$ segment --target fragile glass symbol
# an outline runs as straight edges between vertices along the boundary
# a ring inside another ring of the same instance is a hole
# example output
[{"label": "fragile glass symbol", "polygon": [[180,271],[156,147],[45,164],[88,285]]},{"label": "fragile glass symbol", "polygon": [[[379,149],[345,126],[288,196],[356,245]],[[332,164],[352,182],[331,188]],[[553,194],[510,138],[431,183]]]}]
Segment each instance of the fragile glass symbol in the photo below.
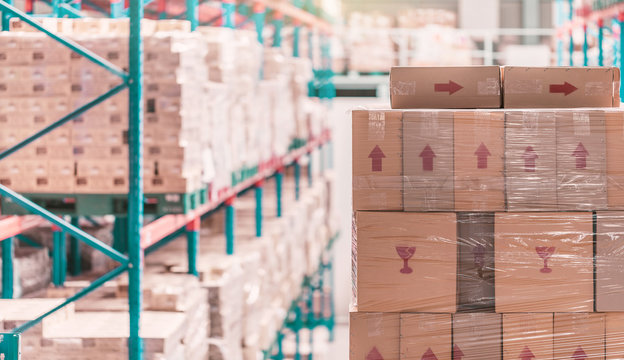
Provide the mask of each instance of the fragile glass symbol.
[{"label": "fragile glass symbol", "polygon": [[539,257],[543,259],[543,263],[544,265],[542,269],[540,269],[540,272],[545,273],[551,273],[552,269],[548,267],[548,259],[553,255],[555,251],[555,247],[545,247],[537,246],[539,247],[535,247],[535,249]]},{"label": "fragile glass symbol", "polygon": [[415,247],[396,246],[395,248],[397,253],[403,260],[403,268],[399,271],[404,274],[409,274],[413,272],[413,269],[408,266],[408,260],[414,255],[415,251]]}]

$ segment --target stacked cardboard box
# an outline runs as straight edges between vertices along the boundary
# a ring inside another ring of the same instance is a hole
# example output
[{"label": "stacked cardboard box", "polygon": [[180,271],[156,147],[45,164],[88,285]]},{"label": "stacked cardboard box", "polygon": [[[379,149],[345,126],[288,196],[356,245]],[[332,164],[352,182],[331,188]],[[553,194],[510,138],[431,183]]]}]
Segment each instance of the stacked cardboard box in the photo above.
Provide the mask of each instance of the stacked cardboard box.
[{"label": "stacked cardboard box", "polygon": [[[354,311],[351,316],[351,359],[560,359],[619,358],[622,353],[621,315],[624,286],[621,278],[624,220],[620,183],[622,162],[619,158],[624,110],[617,109],[619,73],[614,69],[529,69],[503,68],[504,78],[496,77],[497,68],[439,69],[401,68],[391,74],[392,104],[406,110],[358,110],[353,112],[353,193],[354,215],[353,262]],[[582,90],[572,102],[565,93],[571,83]],[[441,109],[412,109],[431,105]],[[595,107],[571,109],[572,105]]]}]

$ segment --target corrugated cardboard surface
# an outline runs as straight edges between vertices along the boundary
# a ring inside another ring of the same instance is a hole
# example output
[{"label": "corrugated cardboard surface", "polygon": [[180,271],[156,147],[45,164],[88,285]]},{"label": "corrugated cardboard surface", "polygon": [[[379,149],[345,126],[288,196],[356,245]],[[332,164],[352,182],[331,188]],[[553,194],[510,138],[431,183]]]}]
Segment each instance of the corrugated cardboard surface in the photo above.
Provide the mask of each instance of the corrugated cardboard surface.
[{"label": "corrugated cardboard surface", "polygon": [[507,207],[509,211],[557,210],[556,159],[556,136],[555,115],[554,111],[533,111],[510,111],[505,113],[505,154]]},{"label": "corrugated cardboard surface", "polygon": [[[503,360],[521,360],[534,358],[540,360],[554,359],[553,313],[519,313],[517,314],[503,314]],[[527,356],[530,354],[534,356]]]},{"label": "corrugated cardboard surface", "polygon": [[594,210],[607,209],[606,154],[605,118],[603,110],[560,110],[556,111],[557,133],[557,193],[559,210]]},{"label": "corrugated cardboard surface", "polygon": [[453,346],[455,357],[464,360],[501,360],[502,322],[502,315],[490,313],[459,313],[453,315]]},{"label": "corrugated cardboard surface", "polygon": [[506,66],[502,68],[504,99],[504,108],[565,108],[588,107],[619,107],[619,69],[610,67],[525,67]]},{"label": "corrugated cardboard surface", "polygon": [[504,191],[504,113],[499,111],[474,110],[476,111],[455,111],[454,126],[455,206],[457,211],[501,211],[505,209]]},{"label": "corrugated cardboard surface", "polygon": [[602,312],[611,311],[624,311],[624,278],[623,274],[624,262],[624,212],[597,212],[596,251],[595,257],[596,275],[596,311]]},{"label": "corrugated cardboard surface", "polygon": [[[359,211],[355,215],[355,225],[357,232],[357,253],[355,257],[354,269],[357,291],[357,306],[360,311],[408,312],[455,312],[456,304],[457,238],[454,213],[365,212]],[[406,269],[403,259],[398,255],[401,251],[411,249],[413,255],[408,260]]]},{"label": "corrugated cardboard surface", "polygon": [[[495,218],[495,272],[496,312],[593,312],[593,234],[591,213],[545,213],[496,213]],[[547,260],[547,268],[544,267],[544,261],[539,254],[552,247],[553,253]]]},{"label": "corrugated cardboard surface", "polygon": [[620,109],[605,111],[606,123],[606,151],[607,163],[606,167],[607,175],[607,196],[609,209],[624,209],[624,156],[621,155],[624,154],[624,113]]},{"label": "corrugated cardboard surface", "polygon": [[368,313],[352,312],[350,315],[350,360],[399,360],[399,342],[400,314],[382,313]]},{"label": "corrugated cardboard surface", "polygon": [[624,358],[624,313],[605,313],[605,330],[606,334],[605,338],[606,360],[619,360]]},{"label": "corrugated cardboard surface", "polygon": [[494,213],[457,213],[458,239],[458,277],[457,281],[458,291],[458,304],[459,310],[494,311],[495,296],[494,289]]},{"label": "corrugated cardboard surface", "polygon": [[454,209],[453,176],[453,113],[448,111],[408,111],[403,114],[403,158],[404,180],[403,185],[404,207],[406,211],[441,211]]},{"label": "corrugated cardboard surface", "polygon": [[474,66],[470,67],[392,67],[390,75],[390,88],[392,109],[433,108],[447,109],[452,108],[500,108],[502,103],[501,97],[500,70],[499,66]]},{"label": "corrugated cardboard surface", "polygon": [[400,360],[432,360],[436,359],[441,360],[452,360],[452,325],[451,314],[422,314],[415,313],[411,314],[400,314]]},{"label": "corrugated cardboard surface", "polygon": [[354,110],[352,114],[353,120],[353,154],[353,210],[403,210],[403,198],[402,194],[403,182],[402,177],[403,173],[402,146],[402,112],[387,110]]},{"label": "corrugated cardboard surface", "polygon": [[575,359],[598,360],[604,359],[605,353],[605,318],[604,314],[592,313],[583,314],[565,313],[554,313],[554,359]]}]

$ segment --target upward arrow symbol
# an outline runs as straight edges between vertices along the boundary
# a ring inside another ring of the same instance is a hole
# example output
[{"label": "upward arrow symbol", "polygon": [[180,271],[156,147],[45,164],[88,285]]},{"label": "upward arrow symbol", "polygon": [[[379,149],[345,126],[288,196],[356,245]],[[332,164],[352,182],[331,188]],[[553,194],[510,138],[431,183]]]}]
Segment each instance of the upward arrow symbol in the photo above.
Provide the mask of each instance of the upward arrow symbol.
[{"label": "upward arrow symbol", "polygon": [[525,163],[525,172],[535,172],[535,168],[536,160],[539,157],[532,147],[533,146],[527,146],[523,155],[523,156]]},{"label": "upward arrow symbol", "polygon": [[589,153],[581,142],[580,141],[575,150],[572,154],[572,156],[576,157],[576,169],[585,169],[586,167],[586,159],[589,154]]},{"label": "upward arrow symbol", "polygon": [[474,154],[475,155],[477,156],[477,168],[480,169],[486,169],[488,166],[488,156],[491,156],[491,154],[486,146],[482,141],[480,145],[477,149]]},{"label": "upward arrow symbol", "polygon": [[465,356],[463,352],[457,344],[455,344],[453,348],[453,360],[463,360],[461,359]]},{"label": "upward arrow symbol", "polygon": [[428,143],[420,154],[419,157],[423,158],[422,159],[422,167],[423,171],[433,171],[434,169],[433,160],[436,156],[431,148]]},{"label": "upward arrow symbol", "polygon": [[426,352],[425,352],[421,358],[421,360],[438,360],[436,356],[431,349],[432,348],[428,348]]},{"label": "upward arrow symbol", "polygon": [[382,171],[382,159],[386,157],[382,150],[381,149],[378,145],[376,145],[371,152],[368,157],[372,159],[372,171],[374,172],[378,172]]},{"label": "upward arrow symbol", "polygon": [[535,358],[535,356],[529,348],[528,346],[525,346],[523,350],[520,355],[520,360],[530,360],[533,358]]},{"label": "upward arrow symbol", "polygon": [[586,360],[587,358],[587,356],[581,346],[578,346],[574,353],[573,352],[572,359],[575,360]]},{"label": "upward arrow symbol", "polygon": [[376,347],[373,347],[373,349],[367,355],[365,360],[384,360],[382,356]]}]

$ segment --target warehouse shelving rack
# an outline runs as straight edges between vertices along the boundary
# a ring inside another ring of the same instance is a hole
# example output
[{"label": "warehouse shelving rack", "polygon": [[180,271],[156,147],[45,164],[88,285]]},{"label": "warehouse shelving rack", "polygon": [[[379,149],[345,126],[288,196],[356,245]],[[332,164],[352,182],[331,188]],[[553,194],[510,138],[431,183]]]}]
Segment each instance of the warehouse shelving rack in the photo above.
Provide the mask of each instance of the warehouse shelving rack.
[{"label": "warehouse shelving rack", "polygon": [[[598,51],[596,65],[601,66],[610,65],[622,68],[622,60],[624,56],[624,15],[624,3],[620,2],[596,10],[588,8],[574,9],[573,0],[557,0],[556,6],[557,12],[557,57],[558,65],[564,65],[565,60],[564,51],[566,41],[568,45],[568,61],[565,65],[574,66],[574,30],[582,28],[583,38],[582,52],[583,56],[583,66],[590,66],[589,49],[589,39],[592,35],[596,38]],[[613,59],[611,64],[605,64],[605,53],[604,38],[609,35],[614,37]],[[624,100],[624,83],[620,82],[620,96]],[[610,21],[610,26],[604,25]],[[596,31],[591,31],[594,26]]]},{"label": "warehouse shelving rack", "polygon": [[[0,161],[125,89],[129,88],[129,192],[127,196],[127,219],[116,220],[114,232],[116,246],[111,247],[80,229],[78,215],[89,216],[93,214],[76,214],[69,222],[25,197],[0,184],[0,198],[8,199],[35,216],[0,216],[0,240],[3,252],[2,280],[3,298],[12,298],[14,238],[29,242],[21,233],[45,222],[52,224],[53,238],[53,281],[56,286],[63,286],[66,271],[65,244],[66,233],[71,236],[72,272],[77,275],[79,268],[79,240],[95,248],[119,263],[117,268],[107,273],[54,308],[5,334],[0,334],[0,355],[5,360],[19,359],[20,334],[68,304],[81,298],[110,280],[127,271],[129,275],[129,313],[130,317],[129,360],[143,359],[143,345],[139,334],[142,305],[142,285],[143,257],[183,234],[187,237],[189,274],[197,275],[197,257],[200,221],[222,205],[226,208],[226,224],[227,254],[234,254],[234,200],[240,194],[253,188],[256,196],[256,236],[262,235],[262,187],[265,178],[276,176],[278,216],[281,216],[281,196],[282,182],[285,166],[294,166],[297,200],[299,192],[300,172],[299,159],[318,149],[321,154],[321,172],[327,160],[331,168],[331,133],[326,128],[319,137],[308,139],[305,145],[297,146],[285,156],[260,164],[257,171],[247,174],[239,183],[223,192],[217,199],[204,199],[204,203],[183,214],[165,214],[144,226],[145,195],[143,191],[143,48],[140,23],[144,16],[144,7],[152,0],[129,0],[129,9],[124,9],[121,0],[110,0],[110,18],[128,16],[130,23],[129,48],[129,65],[127,73],[78,44],[54,33],[37,22],[33,13],[34,0],[27,0],[23,11],[13,6],[12,0],[0,0],[0,23],[2,31],[8,31],[11,18],[17,18],[120,78],[121,84],[82,106],[0,154]],[[254,0],[253,15],[259,39],[262,44],[266,8],[273,8],[274,35],[273,46],[280,46],[283,15],[291,17],[295,24],[294,55],[298,56],[298,27],[302,24],[319,29],[326,34],[331,34],[331,24],[304,10],[301,1],[291,3],[269,0]],[[52,12],[51,17],[80,17],[81,0],[51,0]],[[198,25],[198,0],[186,0],[186,17],[190,21],[192,32]],[[234,27],[235,4],[230,0],[223,0],[223,26]],[[323,81],[322,86],[329,84],[329,43],[327,37],[323,36]],[[332,266],[322,261],[319,272]],[[309,161],[308,180],[311,184],[311,161]],[[266,351],[265,357],[281,358]],[[299,301],[292,305],[300,313]],[[323,321],[333,322],[333,316]],[[120,249],[128,250],[126,256]],[[305,284],[312,283],[307,278]]]}]

